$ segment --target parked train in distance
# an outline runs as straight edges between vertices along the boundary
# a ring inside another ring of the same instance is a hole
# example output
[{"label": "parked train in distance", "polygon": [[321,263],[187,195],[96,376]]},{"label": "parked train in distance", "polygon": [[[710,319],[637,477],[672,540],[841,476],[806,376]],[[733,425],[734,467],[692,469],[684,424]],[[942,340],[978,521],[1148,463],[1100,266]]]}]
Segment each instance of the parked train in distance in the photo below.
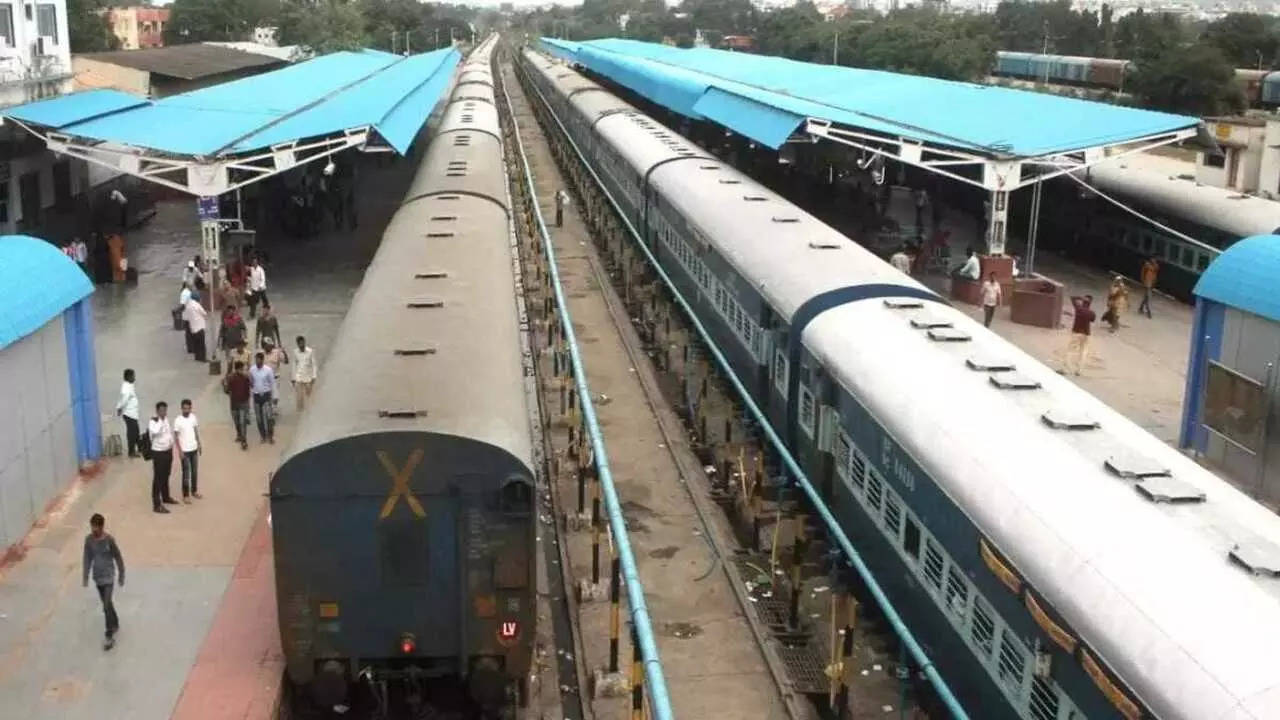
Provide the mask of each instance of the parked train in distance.
[{"label": "parked train in distance", "polygon": [[1280,519],[1070,382],[837,232],[559,61],[526,49],[519,58],[533,85],[558,117],[779,432],[972,717],[988,720],[1280,719]]},{"label": "parked train in distance", "polygon": [[[1045,83],[1116,91],[1121,93],[1129,84],[1136,67],[1130,60],[1006,51],[998,51],[992,75]],[[1280,71],[1241,68],[1235,70],[1235,77],[1250,107],[1273,106],[1280,105]]]},{"label": "parked train in distance", "polygon": [[1170,232],[1101,199],[1068,177],[1047,183],[1041,208],[1040,233],[1042,247],[1067,251],[1092,265],[1138,277],[1142,263],[1149,256],[1160,261],[1159,289],[1184,300],[1191,300],[1193,289],[1201,274],[1224,248],[1248,236],[1280,233],[1280,202],[1196,182],[1186,173],[1173,173],[1137,157],[1104,161],[1075,174],[1092,187],[1175,232]]},{"label": "parked train in distance", "polygon": [[537,402],[526,376],[527,339],[522,332],[523,309],[518,296],[503,150],[490,60],[498,38],[495,34],[475,49],[457,72],[455,84],[415,176],[355,294],[313,396],[270,487],[279,625],[290,687],[324,707],[357,701],[427,708],[438,685],[470,697],[467,716],[510,718],[524,697],[535,633],[535,442]]}]

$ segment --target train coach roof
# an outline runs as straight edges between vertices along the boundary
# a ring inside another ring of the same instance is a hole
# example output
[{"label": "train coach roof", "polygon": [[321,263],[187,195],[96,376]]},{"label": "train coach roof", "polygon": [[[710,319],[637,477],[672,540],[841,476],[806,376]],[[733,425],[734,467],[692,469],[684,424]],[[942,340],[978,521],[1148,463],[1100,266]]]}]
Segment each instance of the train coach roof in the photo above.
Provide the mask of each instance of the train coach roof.
[{"label": "train coach roof", "polygon": [[[1272,513],[1086,392],[954,308],[891,309],[873,300],[841,306],[815,318],[802,339],[837,382],[857,395],[896,441],[968,516],[1017,573],[1068,622],[1071,633],[1088,643],[1160,719],[1280,717],[1280,579],[1267,570],[1280,554],[1280,521]],[[975,357],[1007,363],[1036,387],[1003,390],[968,362]],[[948,323],[971,339],[966,342],[937,342],[909,322],[922,314]],[[1074,429],[1054,427],[1043,416],[1071,417]],[[866,337],[875,337],[875,352],[865,352]],[[892,377],[911,378],[907,384],[884,381]],[[1246,564],[1259,563],[1257,575]]]},{"label": "train coach roof", "polygon": [[961,149],[988,158],[1031,158],[1099,147],[1199,127],[1198,118],[1123,107],[1006,88],[856,68],[813,64],[781,58],[702,48],[685,49],[622,39],[606,39],[577,43],[545,38],[541,42],[551,53],[584,66],[660,104],[689,117],[710,120],[776,149],[810,118],[925,143]]}]

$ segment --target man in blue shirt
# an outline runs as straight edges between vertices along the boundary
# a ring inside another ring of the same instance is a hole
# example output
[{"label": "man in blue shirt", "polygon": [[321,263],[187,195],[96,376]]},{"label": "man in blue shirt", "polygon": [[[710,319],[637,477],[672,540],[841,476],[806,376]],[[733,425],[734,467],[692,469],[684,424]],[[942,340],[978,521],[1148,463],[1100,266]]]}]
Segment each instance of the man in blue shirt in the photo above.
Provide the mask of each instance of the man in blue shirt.
[{"label": "man in blue shirt", "polygon": [[277,386],[274,370],[269,366],[265,365],[265,354],[259,351],[255,356],[255,364],[250,370],[249,374],[255,410],[255,417],[262,441],[274,444],[274,405]]}]

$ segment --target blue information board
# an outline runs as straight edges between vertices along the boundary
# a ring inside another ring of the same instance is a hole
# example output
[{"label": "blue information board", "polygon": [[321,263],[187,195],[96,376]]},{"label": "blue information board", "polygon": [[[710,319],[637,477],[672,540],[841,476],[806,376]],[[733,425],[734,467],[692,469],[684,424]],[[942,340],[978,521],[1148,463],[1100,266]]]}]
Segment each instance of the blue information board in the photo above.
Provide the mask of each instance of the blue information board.
[{"label": "blue information board", "polygon": [[219,203],[217,197],[199,197],[197,201],[198,216],[201,221],[209,221],[219,219]]}]

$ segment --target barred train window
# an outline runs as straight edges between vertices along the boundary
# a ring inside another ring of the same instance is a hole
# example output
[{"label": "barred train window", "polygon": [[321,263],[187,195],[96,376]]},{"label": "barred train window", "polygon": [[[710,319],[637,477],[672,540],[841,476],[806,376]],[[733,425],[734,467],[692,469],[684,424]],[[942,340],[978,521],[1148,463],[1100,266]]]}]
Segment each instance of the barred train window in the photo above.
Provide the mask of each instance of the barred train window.
[{"label": "barred train window", "polygon": [[884,502],[884,524],[886,529],[894,540],[899,539],[902,517],[902,512],[900,503],[896,496],[896,493],[891,489],[886,488]]},{"label": "barred train window", "polygon": [[998,669],[998,678],[1005,686],[1016,693],[1021,687],[1023,678],[1026,668],[1026,652],[1022,647],[1020,642],[1007,627],[1001,635]]},{"label": "barred train window", "polygon": [[1055,688],[1050,682],[1038,677],[1033,677],[1029,705],[1032,716],[1035,720],[1057,720],[1060,702],[1059,696]]},{"label": "barred train window", "polygon": [[963,619],[968,602],[969,588],[966,580],[955,565],[951,565],[947,572],[946,605],[956,617]]},{"label": "barred train window", "polygon": [[788,373],[788,362],[785,354],[782,349],[778,349],[775,354],[774,377],[775,387],[784,399],[787,395]]},{"label": "barred train window", "polygon": [[812,392],[802,384],[799,388],[800,407],[799,412],[799,423],[809,436],[813,437],[815,414],[815,404]]},{"label": "barred train window", "polygon": [[944,558],[935,541],[930,538],[925,541],[925,551],[924,574],[927,581],[937,590],[941,590],[944,565]]},{"label": "barred train window", "polygon": [[972,613],[971,639],[975,647],[979,649],[984,659],[989,659],[992,653],[995,628],[993,617],[994,612],[980,596],[975,595]]},{"label": "barred train window", "polygon": [[835,465],[837,473],[845,479],[849,479],[850,475],[850,469],[849,465],[852,457],[851,443],[848,437],[842,432],[837,434],[835,445]]},{"label": "barred train window", "polygon": [[868,505],[878,513],[881,507],[883,484],[882,480],[875,469],[869,469],[867,483],[866,485]]},{"label": "barred train window", "polygon": [[864,484],[866,469],[866,459],[862,452],[855,447],[853,453],[851,464],[852,479],[857,487],[861,490]]}]

